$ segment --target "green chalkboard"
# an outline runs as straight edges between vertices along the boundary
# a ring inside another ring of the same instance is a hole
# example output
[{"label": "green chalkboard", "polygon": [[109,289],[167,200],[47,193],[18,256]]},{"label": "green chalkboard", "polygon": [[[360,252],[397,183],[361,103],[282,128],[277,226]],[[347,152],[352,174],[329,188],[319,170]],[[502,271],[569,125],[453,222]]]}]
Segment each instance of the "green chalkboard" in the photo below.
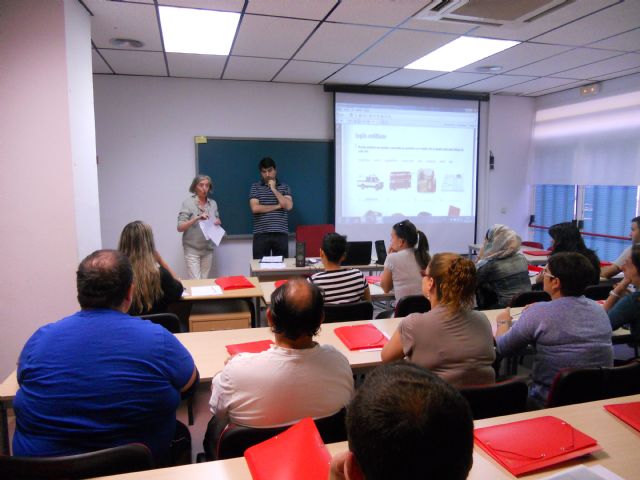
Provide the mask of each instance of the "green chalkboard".
[{"label": "green chalkboard", "polygon": [[289,213],[289,231],[294,232],[297,225],[334,223],[334,175],[335,169],[333,141],[269,139],[244,139],[212,138],[208,137],[205,143],[196,143],[196,166],[199,173],[209,175],[212,179],[214,186],[213,197],[218,205],[223,227],[229,235],[244,235],[252,233],[252,216],[249,206],[249,192],[251,184],[260,180],[258,164],[263,157],[272,157],[277,166],[278,180],[289,185],[292,191],[294,207]]}]

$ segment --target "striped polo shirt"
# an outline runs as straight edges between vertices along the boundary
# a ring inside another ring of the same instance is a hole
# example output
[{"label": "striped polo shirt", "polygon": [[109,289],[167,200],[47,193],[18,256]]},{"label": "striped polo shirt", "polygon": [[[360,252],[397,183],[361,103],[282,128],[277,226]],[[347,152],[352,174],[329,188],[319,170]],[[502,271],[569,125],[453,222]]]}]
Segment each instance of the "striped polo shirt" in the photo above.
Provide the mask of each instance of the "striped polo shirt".
[{"label": "striped polo shirt", "polygon": [[[253,214],[253,234],[264,233],[288,233],[288,212],[284,209],[280,209],[275,211],[264,213]],[[268,185],[261,181],[252,184],[249,196],[250,200],[256,198],[261,205],[277,205],[278,201]],[[276,188],[282,195],[292,197],[291,189],[287,184],[276,182]]]},{"label": "striped polo shirt", "polygon": [[342,270],[318,272],[310,277],[310,282],[318,286],[323,291],[325,303],[332,304],[349,303],[361,300],[368,284],[361,271],[357,269],[340,269]]}]

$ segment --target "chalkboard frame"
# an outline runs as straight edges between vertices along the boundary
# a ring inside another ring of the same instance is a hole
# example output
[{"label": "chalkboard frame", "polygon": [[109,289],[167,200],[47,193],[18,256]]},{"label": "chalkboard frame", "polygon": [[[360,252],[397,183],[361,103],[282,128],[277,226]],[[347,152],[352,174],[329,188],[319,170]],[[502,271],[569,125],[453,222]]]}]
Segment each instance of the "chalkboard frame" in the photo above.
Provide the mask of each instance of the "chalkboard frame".
[{"label": "chalkboard frame", "polygon": [[227,236],[234,239],[251,238],[253,221],[249,205],[249,191],[252,183],[260,181],[258,163],[264,157],[271,156],[276,163],[279,180],[291,187],[294,207],[289,213],[289,233],[293,234],[297,225],[306,225],[334,223],[335,215],[335,174],[334,141],[326,139],[292,139],[220,137],[195,137],[196,172],[211,176],[214,187],[211,197],[217,202],[223,227],[227,231]]}]

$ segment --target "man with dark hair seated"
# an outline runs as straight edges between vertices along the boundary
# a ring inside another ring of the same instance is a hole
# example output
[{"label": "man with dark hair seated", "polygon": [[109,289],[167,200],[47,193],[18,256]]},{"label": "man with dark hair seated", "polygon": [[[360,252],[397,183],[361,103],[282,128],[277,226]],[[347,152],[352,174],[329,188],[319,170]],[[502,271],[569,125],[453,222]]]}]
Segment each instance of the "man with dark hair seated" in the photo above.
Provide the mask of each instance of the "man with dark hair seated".
[{"label": "man with dark hair seated", "polygon": [[516,355],[528,345],[533,345],[535,349],[531,384],[529,390],[531,407],[544,407],[553,380],[558,371],[565,368],[600,367],[612,366],[613,360],[610,321],[602,306],[584,296],[585,289],[592,281],[594,270],[590,261],[583,254],[572,252],[561,252],[549,257],[548,263],[543,272],[543,287],[553,300],[549,302],[540,302],[530,305],[514,324],[508,308],[498,315],[496,336],[497,352],[504,357]]},{"label": "man with dark hair seated", "polygon": [[331,463],[330,480],[438,479],[459,480],[466,479],[473,462],[473,420],[466,400],[451,386],[429,371],[412,364],[395,363],[378,367],[368,375],[348,408],[346,421],[349,451],[334,456]]},{"label": "man with dark hair seated", "polygon": [[371,297],[368,283],[359,269],[341,267],[341,263],[345,260],[347,243],[346,237],[335,233],[329,233],[324,236],[320,251],[321,259],[326,271],[316,273],[310,277],[310,282],[316,285],[323,291],[325,303],[330,304],[335,304],[355,302],[362,300],[370,301]]},{"label": "man with dark hair seated", "polygon": [[259,353],[241,353],[229,359],[222,371],[215,376],[212,383],[211,410],[218,421],[230,421],[237,424],[254,427],[271,427],[287,425],[305,417],[321,418],[337,413],[351,400],[354,389],[352,372],[348,360],[332,346],[320,345],[313,340],[319,329],[323,319],[323,298],[319,288],[298,277],[275,289],[271,298],[271,306],[267,311],[267,319],[275,337],[275,343],[269,350]]},{"label": "man with dark hair seated", "polygon": [[[112,250],[98,250],[84,259],[77,270],[77,288],[80,311],[57,322],[43,326],[27,341],[19,358],[17,376],[20,388],[15,396],[16,429],[13,441],[13,453],[20,456],[56,456],[77,454],[134,442],[145,443],[151,450],[158,466],[172,463],[169,457],[176,452],[170,448],[176,429],[176,410],[180,402],[180,394],[195,385],[197,372],[191,355],[173,335],[161,326],[128,315],[134,288],[132,267],[127,257],[120,252]],[[189,434],[183,425],[181,431]]]}]

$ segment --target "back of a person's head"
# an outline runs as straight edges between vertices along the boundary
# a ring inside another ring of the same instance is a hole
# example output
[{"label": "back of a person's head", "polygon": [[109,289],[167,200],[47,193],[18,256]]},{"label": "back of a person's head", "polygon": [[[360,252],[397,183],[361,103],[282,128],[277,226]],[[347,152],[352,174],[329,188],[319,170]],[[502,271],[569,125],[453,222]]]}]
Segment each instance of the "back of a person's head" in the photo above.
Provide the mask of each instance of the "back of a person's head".
[{"label": "back of a person's head", "polygon": [[583,252],[587,249],[580,232],[575,223],[571,222],[563,222],[551,226],[549,229],[549,234],[554,241],[553,246],[553,252]]},{"label": "back of a person's head", "polygon": [[584,254],[573,252],[560,252],[549,257],[547,268],[550,275],[557,277],[560,281],[560,290],[563,296],[578,296],[583,295],[586,287],[591,284],[594,274],[594,267]]},{"label": "back of a person's head", "polygon": [[349,447],[362,471],[366,480],[378,480],[401,479],[459,480],[466,479],[472,465],[473,441],[473,420],[466,400],[452,387],[434,374],[416,365],[404,363],[395,363],[378,367],[365,379],[348,408],[346,421]]},{"label": "back of a person's head", "polygon": [[77,270],[77,284],[78,302],[83,309],[100,308],[114,309],[121,306],[133,281],[133,271],[127,255],[115,250],[98,250],[83,259]]},{"label": "back of a person's head", "polygon": [[334,263],[339,263],[342,259],[346,252],[347,244],[347,237],[336,233],[328,233],[323,237],[322,249],[328,260]]},{"label": "back of a person's head", "polygon": [[393,225],[393,230],[397,237],[404,241],[408,247],[413,248],[416,261],[422,270],[426,268],[430,260],[429,245],[428,240],[425,233],[420,230],[409,220],[404,220]]},{"label": "back of a person's head", "polygon": [[155,250],[155,243],[151,227],[142,221],[136,220],[126,225],[122,230],[119,242],[118,249],[130,258],[132,262],[151,256],[152,258]]},{"label": "back of a person's head", "polygon": [[453,253],[439,253],[434,255],[429,264],[427,269],[428,275],[432,278],[436,286],[436,294],[440,302],[451,310],[467,310],[473,308],[477,283],[475,266],[472,261],[457,254]]},{"label": "back of a person's head", "polygon": [[303,336],[315,336],[318,332],[323,319],[324,311],[324,300],[321,290],[316,286],[300,278],[294,278],[277,288],[272,294],[270,307],[272,323],[272,332],[284,335],[287,339],[295,340]]}]

